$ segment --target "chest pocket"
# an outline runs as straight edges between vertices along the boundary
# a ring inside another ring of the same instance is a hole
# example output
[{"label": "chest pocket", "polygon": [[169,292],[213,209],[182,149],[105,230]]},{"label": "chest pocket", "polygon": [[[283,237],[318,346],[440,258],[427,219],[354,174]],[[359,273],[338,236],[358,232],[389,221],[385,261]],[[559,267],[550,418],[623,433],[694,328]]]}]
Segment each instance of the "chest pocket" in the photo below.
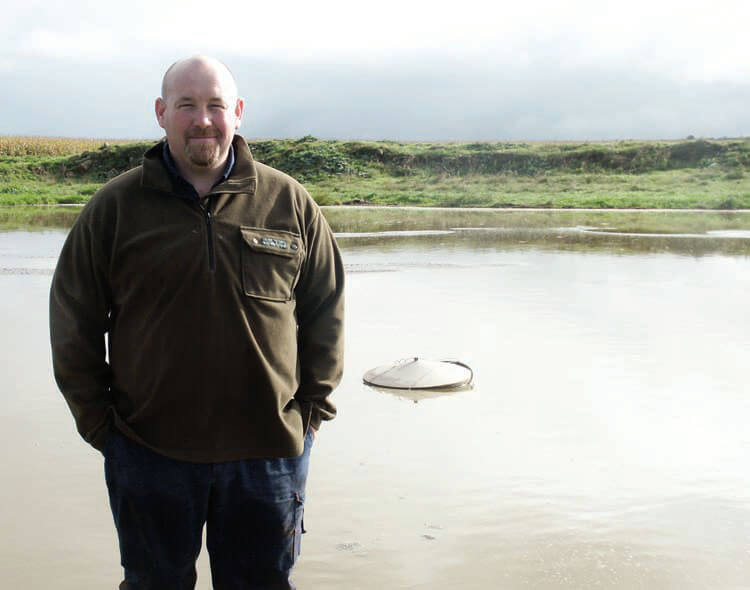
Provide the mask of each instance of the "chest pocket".
[{"label": "chest pocket", "polygon": [[299,235],[292,232],[246,227],[240,228],[242,238],[241,245],[242,282],[245,295],[273,301],[290,301],[299,273],[304,254],[302,241]]}]

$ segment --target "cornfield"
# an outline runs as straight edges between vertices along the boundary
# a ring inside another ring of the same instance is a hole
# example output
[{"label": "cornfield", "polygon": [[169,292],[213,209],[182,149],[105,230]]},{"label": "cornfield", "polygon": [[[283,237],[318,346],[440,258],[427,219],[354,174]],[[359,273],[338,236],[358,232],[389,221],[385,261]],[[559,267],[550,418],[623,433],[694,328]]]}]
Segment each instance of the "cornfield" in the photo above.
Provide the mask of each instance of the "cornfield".
[{"label": "cornfield", "polygon": [[0,157],[13,156],[61,156],[78,154],[84,151],[97,149],[104,145],[132,143],[139,140],[111,140],[76,138],[39,137],[35,136],[0,136]]}]

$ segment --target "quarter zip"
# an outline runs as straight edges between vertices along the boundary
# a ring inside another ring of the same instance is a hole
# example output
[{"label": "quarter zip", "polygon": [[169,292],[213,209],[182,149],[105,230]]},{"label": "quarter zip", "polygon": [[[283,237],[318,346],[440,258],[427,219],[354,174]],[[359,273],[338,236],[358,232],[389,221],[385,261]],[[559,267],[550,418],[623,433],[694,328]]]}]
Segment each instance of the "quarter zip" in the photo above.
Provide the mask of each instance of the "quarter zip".
[{"label": "quarter zip", "polygon": [[209,196],[208,206],[203,206],[199,200],[198,204],[203,214],[206,226],[207,234],[207,241],[209,265],[209,269],[212,273],[215,269],[215,262],[213,238],[212,225],[212,216],[210,208],[210,198]]}]

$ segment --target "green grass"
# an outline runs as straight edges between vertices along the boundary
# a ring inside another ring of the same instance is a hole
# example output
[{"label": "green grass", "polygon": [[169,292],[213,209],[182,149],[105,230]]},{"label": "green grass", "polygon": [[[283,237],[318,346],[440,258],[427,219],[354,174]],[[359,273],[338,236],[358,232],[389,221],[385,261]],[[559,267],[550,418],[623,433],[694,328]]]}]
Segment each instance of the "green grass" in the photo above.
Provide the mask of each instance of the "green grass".
[{"label": "green grass", "polygon": [[449,230],[457,227],[472,228],[502,228],[511,229],[524,228],[543,229],[582,226],[594,228],[604,231],[657,234],[701,234],[714,230],[750,230],[750,212],[724,211],[685,211],[665,210],[655,211],[633,210],[541,210],[517,209],[503,212],[472,209],[449,211],[442,209],[392,207],[338,207],[324,210],[325,216],[336,231],[349,232],[381,232],[407,227],[411,229],[438,229]]},{"label": "green grass", "polygon": [[404,177],[374,176],[370,178],[325,178],[308,181],[307,186],[317,201],[323,204],[354,203],[390,204],[461,207],[636,208],[674,209],[678,208],[731,209],[750,208],[750,179],[728,180],[712,171],[679,170],[657,171],[635,175],[620,173],[582,173],[554,172],[533,176],[523,176],[515,174],[453,176],[430,175],[425,173]]},{"label": "green grass", "polygon": [[[573,208],[750,209],[750,140],[637,141],[564,143],[556,142],[377,142],[321,140],[308,136],[298,139],[249,141],[255,157],[300,179],[320,204],[368,204],[462,207]],[[107,143],[94,140],[49,140],[45,138],[0,138],[0,206],[83,203],[108,179],[138,164],[149,142]]]},{"label": "green grass", "polygon": [[17,205],[10,207],[0,207],[0,230],[4,231],[11,230],[28,230],[44,228],[70,228],[81,210],[77,207],[53,206],[43,206],[35,205],[31,206]]}]

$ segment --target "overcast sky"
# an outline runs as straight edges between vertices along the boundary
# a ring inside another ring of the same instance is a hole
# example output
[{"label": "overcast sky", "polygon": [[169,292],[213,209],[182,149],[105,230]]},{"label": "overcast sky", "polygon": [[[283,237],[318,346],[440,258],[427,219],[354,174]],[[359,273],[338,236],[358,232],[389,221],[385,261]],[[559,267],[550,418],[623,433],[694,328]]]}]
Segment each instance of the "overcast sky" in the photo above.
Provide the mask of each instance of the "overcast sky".
[{"label": "overcast sky", "polygon": [[302,3],[169,0],[131,0],[118,6],[74,0],[57,4],[29,0],[4,7],[0,30],[0,134],[116,138],[156,138],[162,135],[152,112],[164,69],[176,59],[201,52],[224,60],[234,72],[247,107],[240,132],[249,138],[314,136],[326,138],[421,140],[562,140],[750,136],[750,3],[745,0],[688,1],[518,0],[507,4],[485,0],[364,2],[329,0]]}]

